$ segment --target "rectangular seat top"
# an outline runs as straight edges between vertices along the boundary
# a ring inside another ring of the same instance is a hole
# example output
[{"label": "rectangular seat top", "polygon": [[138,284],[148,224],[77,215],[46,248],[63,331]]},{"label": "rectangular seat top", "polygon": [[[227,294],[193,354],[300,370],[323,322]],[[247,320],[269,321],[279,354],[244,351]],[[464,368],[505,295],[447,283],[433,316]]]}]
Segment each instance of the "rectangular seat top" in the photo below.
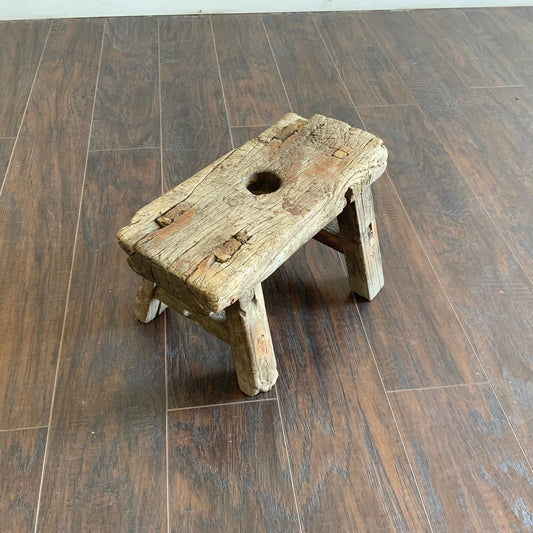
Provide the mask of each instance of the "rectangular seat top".
[{"label": "rectangular seat top", "polygon": [[140,210],[118,234],[119,243],[130,256],[129,263],[143,277],[150,279],[198,312],[207,314],[221,310],[237,300],[248,290],[265,279],[301,246],[341,212],[347,202],[381,175],[386,168],[387,152],[381,140],[366,132],[318,114],[307,120],[291,112],[254,139],[232,151]]}]

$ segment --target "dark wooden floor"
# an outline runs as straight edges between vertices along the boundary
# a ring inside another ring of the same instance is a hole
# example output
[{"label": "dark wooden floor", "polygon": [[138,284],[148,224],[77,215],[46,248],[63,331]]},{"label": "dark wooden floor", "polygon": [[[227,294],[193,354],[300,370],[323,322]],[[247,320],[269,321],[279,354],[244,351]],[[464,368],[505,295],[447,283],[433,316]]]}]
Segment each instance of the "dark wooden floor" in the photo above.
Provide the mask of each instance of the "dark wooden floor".
[{"label": "dark wooden floor", "polygon": [[[109,531],[238,532],[533,531],[533,11],[533,7],[467,10],[89,19],[0,23],[0,480],[0,530],[56,532]],[[244,141],[290,110],[307,117],[317,112],[363,127],[383,138],[390,152],[388,172],[374,186],[386,284],[374,302],[357,301],[350,295],[341,255],[313,241],[300,250],[263,285],[281,374],[275,390],[251,399],[239,392],[228,346],[169,311],[148,326],[135,322],[131,308],[137,282],[115,240],[115,233],[139,207]]]}]

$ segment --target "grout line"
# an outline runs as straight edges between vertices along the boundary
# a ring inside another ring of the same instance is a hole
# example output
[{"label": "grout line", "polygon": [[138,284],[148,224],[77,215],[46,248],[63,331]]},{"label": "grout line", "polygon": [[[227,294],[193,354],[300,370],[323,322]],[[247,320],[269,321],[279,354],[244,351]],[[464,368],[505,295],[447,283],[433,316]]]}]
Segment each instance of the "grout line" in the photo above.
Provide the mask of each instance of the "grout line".
[{"label": "grout line", "polygon": [[289,106],[290,112],[294,112],[293,107],[290,101],[286,87],[282,77],[276,57],[271,42],[268,32],[266,28],[263,15],[260,15],[261,20],[262,24],[269,46],[272,55],[279,77]]},{"label": "grout line", "polygon": [[50,410],[48,426],[49,428],[47,435],[44,452],[42,470],[35,516],[34,532],[37,532],[44,480],[44,476],[47,463],[50,438],[58,378],[65,330],[68,311],[68,306],[72,281],[72,277],[75,261],[77,241],[80,223],[89,155],[89,149],[91,138],[96,100],[96,95],[99,81],[100,71],[107,19],[104,19],[104,23],[102,33],[102,39],[93,99],[93,103],[89,130],[88,134],[86,154],[79,204],[77,221],[74,235],[74,239],[67,292],[65,300],[65,308],[58,352]]},{"label": "grout line", "polygon": [[[5,137],[0,137],[0,141],[11,140],[16,140],[17,136],[9,136]],[[22,123],[22,118],[21,121]]]},{"label": "grout line", "polygon": [[[167,335],[167,319],[168,313],[164,312],[163,321],[164,366],[165,388],[165,464],[166,486],[166,507],[167,533],[170,533],[170,501],[169,462],[169,445],[168,400],[168,358]],[[160,122],[159,126],[160,142],[159,148],[160,152],[160,174],[161,194],[165,193],[164,192],[163,163],[163,146],[162,121],[161,61],[160,17],[157,17],[158,57],[158,73],[159,95],[159,118]]]},{"label": "grout line", "polygon": [[284,425],[283,417],[281,411],[280,401],[278,396],[276,396],[278,409],[280,420],[282,432],[283,439],[285,448],[290,479],[298,521],[299,529],[300,533],[303,533],[303,530],[300,513],[295,487],[290,458],[288,442]]},{"label": "grout line", "polygon": [[8,172],[9,172],[17,144],[19,139],[22,126],[24,122],[31,97],[44,54],[44,53],[52,27],[54,21],[50,21],[50,25],[46,37],[44,41],[43,46],[35,72],[26,103],[15,138],[15,141],[11,149],[11,153],[9,159],[0,187],[0,195],[1,197],[7,178]]},{"label": "grout line", "polygon": [[435,390],[455,388],[462,387],[466,387],[491,384],[488,380],[487,381],[467,383],[460,383],[449,385],[435,386],[404,389],[386,390],[387,394],[395,393],[410,392],[418,391]]},{"label": "grout line", "polygon": [[494,85],[492,86],[469,86],[466,88],[471,89],[488,89],[507,88],[523,88],[527,86],[525,85]]},{"label": "grout line", "polygon": [[125,151],[149,150],[155,150],[161,148],[158,146],[151,146],[149,147],[133,147],[115,148],[95,149],[91,149],[87,151],[90,153],[106,152]]},{"label": "grout line", "polygon": [[186,410],[204,408],[213,408],[227,406],[260,402],[273,401],[277,399],[277,396],[271,398],[260,398],[252,400],[246,400],[231,402],[226,402],[215,404],[210,404],[194,406],[183,407],[173,408],[168,409],[167,412],[181,411]]},{"label": "grout line", "polygon": [[212,18],[209,14],[209,22],[211,30],[212,38],[216,60],[219,76],[225,110],[229,134],[232,149],[234,149],[234,142],[231,128],[230,123],[230,117],[228,109],[227,101],[224,88],[224,85],[221,73],[221,69],[218,54],[215,36],[213,27],[212,22]]},{"label": "grout line", "polygon": [[[416,487],[422,507],[428,523],[430,530],[434,532],[426,507],[418,481],[411,463],[403,437],[401,432],[391,403],[384,382],[382,375],[377,362],[374,349],[371,343],[362,318],[359,307],[353,293],[351,293],[351,297],[356,308],[367,343],[371,352],[375,368],[379,378],[382,388],[385,397],[399,437],[406,458],[408,463],[412,478]],[[313,16],[312,18],[313,22],[318,33],[342,84],[344,87],[359,119],[364,128],[366,128],[363,121],[356,108],[350,93],[342,77],[322,36]],[[342,261],[344,272],[348,275],[346,264]]]},{"label": "grout line", "polygon": [[36,426],[22,427],[17,428],[13,428],[9,429],[10,428],[4,429],[0,429],[0,433],[6,433],[11,432],[22,431],[40,429],[46,428],[49,426],[45,425],[40,425]]}]

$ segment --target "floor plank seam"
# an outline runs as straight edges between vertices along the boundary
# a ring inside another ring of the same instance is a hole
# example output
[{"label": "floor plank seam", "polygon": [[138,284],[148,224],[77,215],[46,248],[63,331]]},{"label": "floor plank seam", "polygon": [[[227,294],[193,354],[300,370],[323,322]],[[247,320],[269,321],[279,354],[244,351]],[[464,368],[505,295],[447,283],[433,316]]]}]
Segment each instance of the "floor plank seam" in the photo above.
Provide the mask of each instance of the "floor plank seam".
[{"label": "floor plank seam", "polygon": [[268,125],[258,124],[260,125],[231,125],[229,126],[233,129],[237,129],[242,128],[242,129],[251,128],[249,129],[258,128],[262,128],[266,129],[270,126]]},{"label": "floor plank seam", "polygon": [[289,451],[288,443],[280,404],[280,400],[278,396],[276,396],[277,402],[278,411],[280,419],[280,424],[282,432],[283,441],[284,443],[291,485],[298,522],[299,528],[300,533],[303,533],[303,529],[296,491],[294,481],[292,470],[291,461]]},{"label": "floor plank seam", "polygon": [[400,389],[386,390],[386,394],[392,394],[405,392],[409,392],[431,390],[436,390],[456,388],[461,387],[465,387],[485,385],[490,385],[490,381],[480,381],[482,382],[460,383],[450,385],[446,385],[425,387],[421,387],[405,389]]},{"label": "floor plank seam", "polygon": [[404,107],[413,106],[417,105],[416,102],[412,102],[408,103],[404,103],[388,104],[364,105],[361,105],[361,106],[353,104],[356,109],[383,108],[384,107]]},{"label": "floor plank seam", "polygon": [[[168,415],[169,407],[168,382],[169,378],[168,369],[167,320],[168,311],[163,312],[163,335],[164,357],[165,395],[165,470],[166,482],[165,486],[166,492],[166,511],[167,533],[170,533],[170,491],[169,468],[169,419]],[[160,141],[159,152],[160,160],[160,178],[161,194],[164,194],[163,157],[162,113],[161,69],[161,49],[160,26],[160,18],[158,15],[157,20],[157,36],[158,58],[158,77],[159,117],[159,129]]]},{"label": "floor plank seam", "polygon": [[[409,466],[409,470],[417,490],[418,497],[428,524],[431,531],[433,532],[433,526],[430,519],[429,514],[423,499],[421,490],[408,454],[406,446],[389,397],[386,390],[384,381],[376,359],[375,352],[365,327],[360,310],[355,297],[352,292],[351,299],[357,310],[366,341],[372,355],[374,366],[380,381],[383,393],[385,397],[395,425],[396,431],[399,437],[405,457]],[[319,29],[314,17],[312,17],[313,22],[322,42],[342,84],[356,113],[364,129],[365,126],[357,109],[349,91],[338,69],[327,45]],[[342,263],[345,274],[348,275],[347,268],[344,260]]]},{"label": "floor plank seam", "polygon": [[46,425],[39,425],[37,426],[33,426],[14,428],[8,428],[0,429],[0,433],[16,432],[21,431],[28,431],[32,430],[48,428],[50,426]]},{"label": "floor plank seam", "polygon": [[[65,300],[65,308],[59,346],[51,400],[48,426],[52,428],[52,421],[54,405],[62,351],[62,346],[64,337],[72,278],[78,234],[81,217],[86,175],[89,156],[89,151],[97,93],[102,55],[104,44],[107,19],[104,19],[101,41],[100,53],[93,97],[93,103],[87,141],[86,155],[80,195],[78,214],[75,230],[68,284]],[[38,524],[42,497],[42,493],[50,440],[50,429],[47,433],[44,450],[42,469],[35,515],[34,533],[38,532]]]},{"label": "floor plank seam", "polygon": [[35,72],[30,89],[28,95],[22,116],[20,122],[15,141],[12,147],[11,152],[7,166],[0,187],[0,197],[1,197],[7,178],[10,168],[13,156],[15,152],[22,127],[25,119],[28,106],[31,99],[32,94],[35,83],[36,78],[39,71],[46,47],[53,23],[53,20],[51,20],[46,37],[43,43],[43,47],[36,67]]},{"label": "floor plank seam", "polygon": [[287,102],[289,106],[290,111],[293,112],[293,107],[289,98],[283,78],[281,74],[276,56],[272,46],[269,34],[265,25],[263,15],[260,15],[261,20],[264,31],[268,42],[272,57],[276,67],[278,74],[280,80],[282,85]]},{"label": "floor plank seam", "polygon": [[267,398],[261,398],[246,400],[231,402],[227,402],[211,404],[182,407],[170,408],[166,411],[169,413],[176,411],[179,411],[195,409],[212,408],[228,406],[243,404],[253,404],[259,402],[266,402],[276,400],[278,396]]},{"label": "floor plank seam", "polygon": [[508,88],[523,88],[527,86],[525,85],[494,85],[492,86],[469,86],[466,88],[471,89],[489,89]]},{"label": "floor plank seam", "polygon": [[225,111],[231,146],[234,150],[234,142],[230,124],[230,117],[225,92],[224,83],[222,77],[220,64],[218,54],[215,36],[212,22],[212,18],[209,14],[209,22],[214,50],[216,61],[219,77],[220,84],[222,92],[222,97],[224,104]]},{"label": "floor plank seam", "polygon": [[150,146],[148,147],[125,147],[115,148],[95,149],[91,149],[87,152],[90,154],[92,153],[113,152],[136,151],[143,150],[159,150],[161,146]]}]

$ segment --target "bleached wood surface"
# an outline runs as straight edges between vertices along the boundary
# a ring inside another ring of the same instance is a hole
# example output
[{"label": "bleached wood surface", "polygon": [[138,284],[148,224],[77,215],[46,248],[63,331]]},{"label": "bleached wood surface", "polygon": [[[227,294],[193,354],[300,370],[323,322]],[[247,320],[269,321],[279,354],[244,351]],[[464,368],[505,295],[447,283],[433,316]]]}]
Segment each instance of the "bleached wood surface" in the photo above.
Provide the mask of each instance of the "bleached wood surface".
[{"label": "bleached wood surface", "polygon": [[260,284],[243,294],[239,300],[226,309],[226,317],[229,330],[232,354],[236,369],[239,386],[242,391],[251,396],[261,392],[266,392],[274,386],[278,376],[274,351],[263,296],[262,288]]},{"label": "bleached wood surface", "polygon": [[[139,211],[128,225],[117,234],[121,245],[128,252],[130,265],[142,276],[156,282],[158,286],[195,307],[195,311],[207,314],[221,310],[238,300],[242,295],[267,277],[302,245],[343,210],[347,202],[346,195],[353,199],[382,174],[386,166],[387,152],[381,140],[366,132],[339,121],[318,115],[306,120],[295,114],[288,114],[256,138],[229,153]],[[267,171],[278,177],[282,185],[277,190],[266,194],[253,194],[246,186],[255,175]]]},{"label": "bleached wood surface", "polygon": [[155,297],[156,285],[151,280],[143,279],[138,289],[135,302],[134,303],[134,316],[141,322],[148,323],[164,311],[168,306]]},{"label": "bleached wood surface", "polygon": [[370,187],[366,187],[347,205],[337,219],[340,230],[342,245],[347,267],[350,286],[351,290],[368,300],[372,300],[383,286],[384,282],[380,249],[374,211],[372,192]]}]

